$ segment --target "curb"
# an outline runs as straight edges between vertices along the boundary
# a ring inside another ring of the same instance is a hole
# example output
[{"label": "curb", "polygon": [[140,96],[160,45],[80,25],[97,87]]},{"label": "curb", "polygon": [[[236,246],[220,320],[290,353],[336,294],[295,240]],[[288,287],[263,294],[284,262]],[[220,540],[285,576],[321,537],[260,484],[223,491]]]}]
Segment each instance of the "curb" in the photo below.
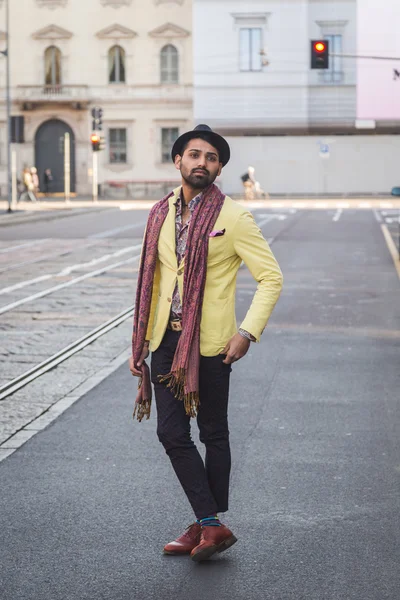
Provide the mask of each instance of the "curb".
[{"label": "curb", "polygon": [[42,221],[43,222],[84,214],[89,214],[93,212],[97,212],[100,210],[111,210],[115,207],[100,207],[93,208],[74,208],[59,210],[53,210],[50,215],[46,210],[45,214],[40,215],[40,211],[35,211],[35,213],[11,216],[11,220],[3,220],[8,217],[0,217],[0,227],[4,227],[22,224],[33,223]]}]

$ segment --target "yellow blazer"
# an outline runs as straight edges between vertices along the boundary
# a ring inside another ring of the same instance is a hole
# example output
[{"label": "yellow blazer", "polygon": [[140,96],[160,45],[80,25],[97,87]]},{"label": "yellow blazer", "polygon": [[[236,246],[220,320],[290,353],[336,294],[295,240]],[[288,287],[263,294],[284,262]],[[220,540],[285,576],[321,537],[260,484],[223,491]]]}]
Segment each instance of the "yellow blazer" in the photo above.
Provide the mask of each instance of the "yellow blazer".
[{"label": "yellow blazer", "polygon": [[[235,297],[237,272],[243,260],[257,282],[258,287],[246,316],[241,326],[259,340],[280,295],[283,280],[280,268],[267,242],[264,238],[251,213],[227,196],[214,228],[218,230],[225,229],[225,235],[216,237],[210,237],[207,264],[207,274],[202,312],[200,338],[200,350],[202,356],[214,356],[221,352],[228,341],[238,331],[235,314]],[[150,316],[146,338],[150,341],[150,350],[154,352],[159,346],[165,333],[170,316],[172,297],[177,280],[183,303],[183,276],[185,265],[185,258],[178,266],[176,257],[175,232],[176,203],[181,190],[179,186],[169,200],[169,212],[161,229],[158,246],[158,256],[153,288]]]}]

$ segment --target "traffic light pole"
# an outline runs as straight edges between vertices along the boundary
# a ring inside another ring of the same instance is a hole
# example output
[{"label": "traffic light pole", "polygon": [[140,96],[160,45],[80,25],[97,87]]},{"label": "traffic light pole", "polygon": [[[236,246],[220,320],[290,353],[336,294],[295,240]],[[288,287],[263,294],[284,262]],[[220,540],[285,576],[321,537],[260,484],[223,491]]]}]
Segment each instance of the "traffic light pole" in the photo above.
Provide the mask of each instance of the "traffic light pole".
[{"label": "traffic light pole", "polygon": [[93,165],[92,172],[93,174],[92,179],[92,183],[93,185],[92,190],[93,202],[96,203],[98,202],[98,152],[93,152]]},{"label": "traffic light pole", "polygon": [[70,134],[65,132],[64,139],[64,188],[65,202],[68,204],[70,201]]},{"label": "traffic light pole", "polygon": [[17,154],[14,148],[11,155],[11,162],[12,166],[11,167],[12,195],[12,199],[11,206],[12,210],[15,210],[17,206],[17,196],[18,192],[17,187]]}]

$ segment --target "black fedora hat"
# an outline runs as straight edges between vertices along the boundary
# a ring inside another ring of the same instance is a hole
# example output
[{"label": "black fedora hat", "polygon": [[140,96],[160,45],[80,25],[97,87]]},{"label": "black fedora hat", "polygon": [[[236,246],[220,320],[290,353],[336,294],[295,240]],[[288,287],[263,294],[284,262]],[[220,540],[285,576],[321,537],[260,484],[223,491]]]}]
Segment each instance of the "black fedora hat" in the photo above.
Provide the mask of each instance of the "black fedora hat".
[{"label": "black fedora hat", "polygon": [[225,166],[229,162],[230,156],[230,147],[226,140],[220,135],[214,132],[208,125],[202,124],[196,126],[194,130],[182,134],[174,143],[171,154],[173,162],[175,161],[175,157],[182,154],[183,149],[188,142],[192,139],[200,138],[205,139],[218,150],[220,162]]}]

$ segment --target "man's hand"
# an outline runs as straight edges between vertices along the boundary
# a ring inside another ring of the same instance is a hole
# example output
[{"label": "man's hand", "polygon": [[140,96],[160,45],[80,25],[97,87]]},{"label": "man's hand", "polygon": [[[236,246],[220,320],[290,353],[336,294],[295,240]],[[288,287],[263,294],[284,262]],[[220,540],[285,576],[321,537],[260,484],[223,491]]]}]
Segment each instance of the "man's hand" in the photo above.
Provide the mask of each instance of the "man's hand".
[{"label": "man's hand", "polygon": [[223,362],[226,364],[231,364],[241,359],[248,351],[250,344],[250,340],[237,333],[229,340],[221,354],[226,354],[226,357]]},{"label": "man's hand", "polygon": [[[129,359],[129,368],[132,375],[138,377],[142,377],[142,373],[140,369],[136,369],[134,363],[132,355]],[[145,345],[142,352],[141,356],[137,364],[137,367],[141,367],[146,358],[148,357],[149,353],[149,349],[148,345]]]}]

